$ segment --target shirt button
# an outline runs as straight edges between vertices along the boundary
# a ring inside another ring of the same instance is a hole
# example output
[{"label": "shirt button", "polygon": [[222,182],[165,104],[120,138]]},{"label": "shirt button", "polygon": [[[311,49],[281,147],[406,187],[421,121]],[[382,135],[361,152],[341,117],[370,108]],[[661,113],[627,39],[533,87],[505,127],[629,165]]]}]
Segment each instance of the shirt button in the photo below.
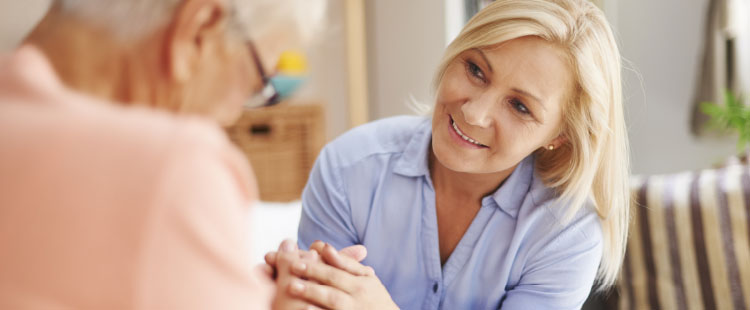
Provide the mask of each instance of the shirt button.
[{"label": "shirt button", "polygon": [[435,284],[434,282],[433,288],[433,292],[436,293],[439,287],[437,281]]}]

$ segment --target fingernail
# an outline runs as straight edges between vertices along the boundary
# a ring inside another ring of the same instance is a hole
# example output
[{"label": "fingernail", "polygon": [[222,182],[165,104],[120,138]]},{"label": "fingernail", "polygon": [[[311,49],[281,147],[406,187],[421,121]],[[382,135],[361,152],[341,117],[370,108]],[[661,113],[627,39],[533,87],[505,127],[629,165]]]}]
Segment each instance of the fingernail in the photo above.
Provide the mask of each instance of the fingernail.
[{"label": "fingernail", "polygon": [[281,247],[281,251],[286,252],[291,252],[295,250],[294,247],[293,242],[289,240],[284,240],[282,243]]},{"label": "fingernail", "polygon": [[302,263],[295,263],[293,266],[294,271],[298,273],[301,273],[305,271],[307,267],[306,264]]},{"label": "fingernail", "polygon": [[293,280],[293,281],[291,284],[291,292],[295,294],[301,294],[304,290],[304,284],[297,280]]}]

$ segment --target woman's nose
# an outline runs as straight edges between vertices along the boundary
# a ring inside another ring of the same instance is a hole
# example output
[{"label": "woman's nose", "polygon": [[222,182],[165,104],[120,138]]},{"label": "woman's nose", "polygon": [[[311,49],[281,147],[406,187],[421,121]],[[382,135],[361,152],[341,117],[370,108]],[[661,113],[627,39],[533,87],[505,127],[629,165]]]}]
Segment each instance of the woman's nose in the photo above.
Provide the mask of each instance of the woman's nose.
[{"label": "woman's nose", "polygon": [[491,127],[491,109],[493,101],[487,96],[483,96],[469,101],[461,106],[465,122],[470,125],[485,128]]}]

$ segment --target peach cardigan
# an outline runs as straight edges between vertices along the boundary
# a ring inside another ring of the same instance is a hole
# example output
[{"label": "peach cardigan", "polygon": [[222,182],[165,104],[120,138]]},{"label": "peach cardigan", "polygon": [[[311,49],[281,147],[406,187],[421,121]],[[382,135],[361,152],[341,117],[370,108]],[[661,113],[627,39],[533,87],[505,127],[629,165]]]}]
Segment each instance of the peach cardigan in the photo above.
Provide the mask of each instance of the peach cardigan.
[{"label": "peach cardigan", "polygon": [[202,120],[164,114],[141,108],[128,108],[84,96],[65,88],[57,78],[45,57],[35,48],[26,46],[7,56],[0,57],[0,309],[268,309],[273,291],[272,283],[250,266],[246,212],[256,197],[255,182],[248,164],[216,125]]}]

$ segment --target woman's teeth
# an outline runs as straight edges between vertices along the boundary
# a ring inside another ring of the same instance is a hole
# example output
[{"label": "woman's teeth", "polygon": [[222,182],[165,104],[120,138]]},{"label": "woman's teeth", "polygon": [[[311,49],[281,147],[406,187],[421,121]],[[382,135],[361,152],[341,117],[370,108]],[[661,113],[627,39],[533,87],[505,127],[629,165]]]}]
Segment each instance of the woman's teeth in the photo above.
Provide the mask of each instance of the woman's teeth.
[{"label": "woman's teeth", "polygon": [[458,127],[455,122],[451,120],[451,123],[453,128],[456,133],[466,141],[467,141],[478,146],[485,147],[485,145],[481,144],[467,136],[463,133],[461,131]]}]

